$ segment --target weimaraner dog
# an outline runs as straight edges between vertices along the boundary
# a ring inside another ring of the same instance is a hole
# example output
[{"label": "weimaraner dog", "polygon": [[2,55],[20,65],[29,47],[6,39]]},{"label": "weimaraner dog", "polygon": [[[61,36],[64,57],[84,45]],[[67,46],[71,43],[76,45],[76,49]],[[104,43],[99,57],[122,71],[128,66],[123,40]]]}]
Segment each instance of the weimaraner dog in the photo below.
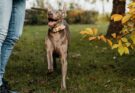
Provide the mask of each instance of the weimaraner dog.
[{"label": "weimaraner dog", "polygon": [[70,36],[69,28],[67,23],[64,19],[66,15],[66,12],[64,8],[61,10],[57,10],[57,11],[52,9],[48,9],[48,15],[47,13],[48,19],[48,25],[49,27],[47,36],[45,42],[47,55],[48,67],[48,74],[52,73],[53,72],[55,67],[56,67],[56,58],[60,58],[61,64],[62,76],[61,85],[61,89],[64,90],[66,89],[66,84],[67,68],[67,57],[69,44]]}]

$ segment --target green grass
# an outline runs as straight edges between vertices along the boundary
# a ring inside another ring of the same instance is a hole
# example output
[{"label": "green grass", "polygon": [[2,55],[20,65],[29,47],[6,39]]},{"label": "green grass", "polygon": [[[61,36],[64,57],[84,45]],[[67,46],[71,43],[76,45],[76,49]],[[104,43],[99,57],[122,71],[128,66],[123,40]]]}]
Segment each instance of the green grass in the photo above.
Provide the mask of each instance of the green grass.
[{"label": "green grass", "polygon": [[68,64],[67,90],[68,91],[61,92],[60,89],[61,72],[60,71],[60,62],[57,62],[59,66],[57,70],[54,74],[50,76],[46,76],[47,68],[47,64],[45,54],[44,43],[44,39],[47,32],[47,26],[25,26],[23,34],[20,40],[15,47],[15,48],[8,64],[5,77],[9,82],[13,89],[21,92],[22,93],[51,93],[54,91],[57,93],[135,93],[135,60],[134,53],[131,54],[127,56],[120,57],[118,56],[117,64],[113,58],[115,54],[115,52],[110,49],[105,43],[101,42],[89,42],[81,39],[81,34],[80,36],[79,31],[87,27],[98,27],[101,32],[104,34],[107,28],[107,24],[103,23],[100,24],[92,25],[70,25],[71,35],[71,42],[69,51]]}]

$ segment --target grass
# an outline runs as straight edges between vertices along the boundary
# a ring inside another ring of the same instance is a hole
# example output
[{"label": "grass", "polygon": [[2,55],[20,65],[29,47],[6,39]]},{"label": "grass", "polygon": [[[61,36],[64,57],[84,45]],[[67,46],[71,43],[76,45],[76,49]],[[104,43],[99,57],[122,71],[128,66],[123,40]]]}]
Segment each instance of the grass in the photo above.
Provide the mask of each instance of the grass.
[{"label": "grass", "polygon": [[62,92],[60,89],[61,72],[60,71],[60,62],[57,62],[59,66],[57,70],[54,74],[50,76],[46,76],[47,69],[47,65],[44,48],[44,39],[47,32],[47,26],[25,26],[23,35],[22,36],[20,40],[17,44],[14,49],[6,70],[6,74],[5,77],[9,82],[13,89],[21,92],[22,93],[135,93],[135,65],[134,61],[135,61],[134,53],[129,54],[131,55],[120,57],[118,56],[117,62],[113,59],[115,52],[110,49],[105,43],[101,42],[89,42],[81,39],[81,34],[80,36],[79,31],[87,27],[98,27],[101,32],[104,34],[107,28],[107,24],[101,23],[102,24],[90,25],[70,25],[71,35],[71,42],[69,51],[68,64],[68,68],[67,87],[68,87],[67,91]]}]

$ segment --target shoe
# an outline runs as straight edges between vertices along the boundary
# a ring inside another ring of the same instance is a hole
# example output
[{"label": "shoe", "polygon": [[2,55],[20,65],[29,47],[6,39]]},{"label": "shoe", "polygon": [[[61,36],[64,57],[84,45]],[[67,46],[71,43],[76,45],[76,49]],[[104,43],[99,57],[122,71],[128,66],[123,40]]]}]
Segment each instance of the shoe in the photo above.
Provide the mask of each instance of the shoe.
[{"label": "shoe", "polygon": [[3,86],[9,90],[11,90],[10,85],[9,87],[8,80],[7,82],[4,78],[2,79],[3,85]]},{"label": "shoe", "polygon": [[3,84],[2,85],[1,87],[0,85],[0,93],[10,93],[10,88],[8,82],[6,80],[2,79]]},{"label": "shoe", "polygon": [[9,89],[8,89],[3,85],[1,86],[0,87],[0,93],[10,93]]}]

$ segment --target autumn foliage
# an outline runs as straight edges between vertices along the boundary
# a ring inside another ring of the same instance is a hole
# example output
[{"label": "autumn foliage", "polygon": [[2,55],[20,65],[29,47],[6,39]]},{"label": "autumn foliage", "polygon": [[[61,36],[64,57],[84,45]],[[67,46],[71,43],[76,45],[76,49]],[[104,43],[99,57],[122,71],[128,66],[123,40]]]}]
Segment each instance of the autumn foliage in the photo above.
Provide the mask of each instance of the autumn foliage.
[{"label": "autumn foliage", "polygon": [[80,32],[80,34],[81,34],[90,41],[96,40],[100,40],[106,42],[104,43],[108,43],[109,46],[113,49],[117,49],[118,52],[121,56],[125,54],[129,54],[129,50],[132,49],[134,49],[135,45],[135,2],[133,2],[129,4],[128,7],[129,10],[124,16],[119,14],[115,14],[111,16],[111,20],[115,21],[113,22],[121,21],[123,25],[123,29],[122,30],[119,34],[120,35],[116,35],[116,33],[111,34],[112,36],[111,40],[110,38],[106,38],[103,34],[100,34],[98,30],[95,28],[87,28]]}]

